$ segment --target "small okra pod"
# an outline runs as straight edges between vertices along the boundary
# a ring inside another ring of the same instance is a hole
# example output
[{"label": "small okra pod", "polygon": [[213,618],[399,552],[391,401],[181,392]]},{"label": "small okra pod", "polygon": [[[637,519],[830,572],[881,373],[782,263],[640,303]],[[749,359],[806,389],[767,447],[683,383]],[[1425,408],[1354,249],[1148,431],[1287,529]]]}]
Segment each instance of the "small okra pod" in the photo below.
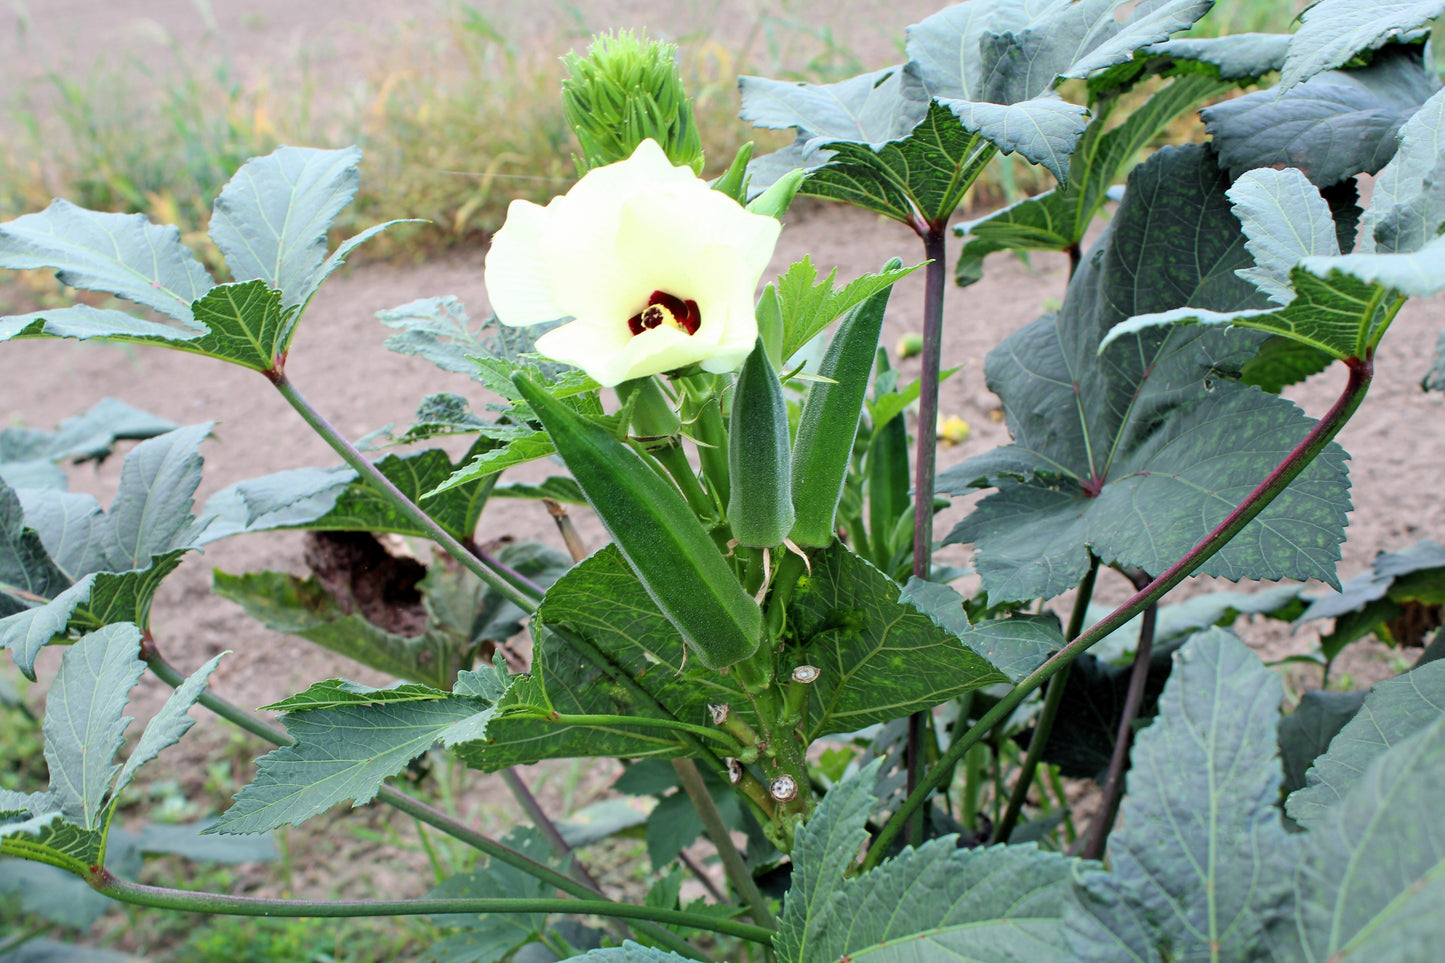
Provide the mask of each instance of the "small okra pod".
[{"label": "small okra pod", "polygon": [[[797,513],[790,540],[803,547],[823,547],[831,543],[835,532],[834,521],[859,423],[891,286],[868,298],[845,316],[822,361],[819,373],[831,381],[814,383],[804,404],[793,451],[792,474],[792,499]],[[889,262],[890,268],[902,263],[895,260]]]},{"label": "small okra pod", "polygon": [[786,403],[779,380],[760,337],[739,374],[734,390],[729,427],[728,461],[731,486],[727,515],[734,539],[744,546],[769,547],[781,544],[793,526],[795,513],[791,493],[791,454]]}]

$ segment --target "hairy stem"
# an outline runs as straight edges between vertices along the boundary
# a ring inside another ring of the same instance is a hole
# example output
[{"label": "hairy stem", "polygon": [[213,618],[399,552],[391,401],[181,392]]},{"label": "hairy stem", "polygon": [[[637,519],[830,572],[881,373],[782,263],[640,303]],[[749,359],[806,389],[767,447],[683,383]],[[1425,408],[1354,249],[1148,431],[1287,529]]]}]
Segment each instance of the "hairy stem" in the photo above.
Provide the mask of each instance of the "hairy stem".
[{"label": "hairy stem", "polygon": [[350,900],[338,901],[264,898],[194,892],[144,885],[121,879],[102,869],[91,876],[89,883],[99,893],[120,902],[148,907],[219,915],[296,918],[332,918],[464,914],[502,914],[551,913],[610,916],[706,929],[758,943],[770,944],[773,931],[749,924],[686,911],[614,903],[609,901],[551,898]]},{"label": "hairy stem", "polygon": [[776,929],[777,922],[740,854],[734,845],[722,817],[695,764],[691,759],[679,758],[672,761],[683,788],[700,816],[706,833],[715,846],[727,872],[729,881],[747,904],[754,922],[771,930]]},{"label": "hairy stem", "polygon": [[[993,843],[1006,843],[1017,823],[1059,710],[1071,665],[1066,665],[1048,684],[1043,706],[1030,739],[1026,755],[1004,813],[995,829],[992,839]],[[1092,596],[1099,566],[1098,559],[1091,555],[1089,570],[1079,584],[1066,632],[1065,638],[1075,638],[1081,631]]]},{"label": "hairy stem", "polygon": [[465,568],[527,613],[535,613],[543,589],[517,575],[528,587],[525,591],[503,574],[492,570],[476,555],[444,529],[403,493],[369,461],[332,425],[310,403],[291,383],[283,371],[277,371],[271,377],[272,382],[286,400],[301,416],[341,457],[351,467],[402,514],[423,530],[439,545]]},{"label": "hairy stem", "polygon": [[1371,360],[1350,359],[1348,384],[1328,412],[1250,494],[1215,528],[1178,561],[1115,610],[1074,639],[1011,690],[962,737],[954,743],[889,820],[870,847],[861,868],[865,871],[880,863],[892,841],[959,759],[997,723],[1007,717],[1023,699],[1069,664],[1078,655],[1112,633],[1179,584],[1234,537],[1286,488],[1337,434],[1365,398],[1374,372]]},{"label": "hairy stem", "polygon": [[[1115,819],[1122,794],[1134,722],[1141,708],[1150,665],[1158,608],[1157,603],[1150,603],[1142,613],[1138,640],[1125,700],[1099,808],[1090,826],[1083,854],[1087,859],[1102,859],[1106,841]],[[1148,576],[1142,573],[1134,573],[1129,576],[1138,590],[1148,585]]]},{"label": "hairy stem", "polygon": [[[382,785],[376,799],[444,833],[462,843],[578,898],[587,899],[601,896],[597,883],[587,884],[569,877],[503,844],[484,836],[445,813],[390,786]],[[207,690],[203,690],[198,700],[201,705],[232,724],[274,745],[291,745],[294,741],[285,731],[256,718],[239,707]],[[152,672],[166,684],[176,689],[186,679],[158,653],[151,641],[144,650],[145,660]],[[675,951],[693,958],[701,958],[699,952],[688,943],[669,931],[652,924],[642,923],[637,928]],[[573,864],[576,869],[586,870],[574,859]]]},{"label": "hairy stem", "polygon": [[[941,362],[942,316],[947,264],[945,260],[945,225],[934,222],[921,234],[928,263],[926,267],[919,409],[914,480],[914,527],[912,572],[915,577],[926,580],[930,577],[933,534],[933,499],[936,462],[936,433]],[[909,718],[905,759],[909,795],[917,789],[925,767],[924,734],[930,728],[925,712],[918,712]],[[914,845],[921,845],[924,835],[924,820],[921,812],[909,825],[909,840]]]}]

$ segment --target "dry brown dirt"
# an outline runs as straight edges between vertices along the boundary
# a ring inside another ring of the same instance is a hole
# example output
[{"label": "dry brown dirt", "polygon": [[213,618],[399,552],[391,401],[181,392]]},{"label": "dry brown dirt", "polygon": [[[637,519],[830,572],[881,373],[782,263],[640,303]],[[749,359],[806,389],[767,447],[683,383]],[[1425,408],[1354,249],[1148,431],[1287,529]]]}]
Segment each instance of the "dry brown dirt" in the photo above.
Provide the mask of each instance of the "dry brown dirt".
[{"label": "dry brown dirt", "polygon": [[[182,423],[215,422],[214,437],[202,447],[207,462],[200,498],[234,481],[292,467],[331,464],[336,460],[261,377],[235,367],[162,349],[34,341],[0,345],[0,409],[8,423],[47,427],[110,396]],[[423,296],[458,295],[476,318],[487,316],[481,250],[465,250],[413,266],[369,264],[331,279],[306,316],[288,362],[293,381],[343,432],[354,438],[390,422],[405,426],[422,396],[442,389],[468,394],[476,408],[485,400],[473,383],[381,347],[387,333],[373,313]],[[1377,359],[1378,383],[1340,439],[1350,453],[1355,509],[1338,573],[1345,578],[1364,570],[1377,552],[1398,549],[1426,536],[1445,541],[1443,395],[1426,395],[1416,387],[1445,316],[1440,300],[1410,303],[1397,321]],[[208,591],[212,570],[303,569],[299,534],[236,537],[189,558],[159,593],[154,612],[155,636],[172,661],[189,670],[219,651],[232,650],[214,679],[215,690],[244,705],[259,706],[337,673],[374,682],[370,675],[296,638],[272,634]],[[942,413],[961,415],[974,429],[966,443],[939,451],[944,465],[1008,441],[981,373],[987,350],[1062,297],[1067,267],[1062,256],[1036,255],[1030,268],[1007,256],[995,256],[983,283],[947,293],[944,365],[963,367],[942,389]],[[341,5],[254,0],[244,4],[211,4],[242,64],[306,53],[342,74],[399,23],[439,16],[439,5],[363,0]],[[82,0],[33,4],[26,44],[1,49],[6,80],[24,80],[45,64],[83,61],[97,50],[154,45],[157,22],[183,43],[203,43],[204,28],[189,0],[96,4]],[[778,270],[807,253],[824,273],[835,265],[844,279],[875,269],[895,255],[912,264],[923,257],[917,237],[893,222],[839,207],[802,205],[790,215],[771,268]],[[845,21],[870,64],[885,64],[893,52],[866,23],[908,23],[931,10],[931,4],[894,4],[844,4]],[[482,516],[480,539],[509,535],[561,543],[540,504],[497,501]],[[885,345],[921,326],[922,272],[897,285],[884,336]],[[71,486],[110,501],[121,465],[119,458],[71,472]],[[1313,648],[1315,632],[1272,629],[1244,633],[1274,657]],[[1328,372],[1289,393],[1310,414],[1323,414],[1338,392],[1340,376]],[[658,9],[651,3],[586,6],[593,24],[635,25],[637,9]],[[1364,679],[1387,672],[1388,657],[1363,648],[1344,667]],[[705,24],[744,4],[663,4]],[[144,689],[137,708],[143,718],[159,704],[155,686]],[[580,525],[593,545],[601,543],[600,526],[585,516]],[[170,761],[182,773],[190,761],[184,743]],[[202,738],[194,744],[215,751],[220,737]],[[549,468],[534,465],[518,476],[545,474]],[[957,507],[939,525],[944,530],[961,513]],[[906,362],[905,376],[916,375],[916,363]]]}]

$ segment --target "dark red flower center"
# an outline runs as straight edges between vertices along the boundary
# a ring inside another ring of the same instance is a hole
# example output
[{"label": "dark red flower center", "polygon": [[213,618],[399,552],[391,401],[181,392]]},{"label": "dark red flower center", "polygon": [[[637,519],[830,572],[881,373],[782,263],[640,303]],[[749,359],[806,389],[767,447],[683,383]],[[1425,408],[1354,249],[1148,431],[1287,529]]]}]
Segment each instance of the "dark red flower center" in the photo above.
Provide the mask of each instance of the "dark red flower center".
[{"label": "dark red flower center", "polygon": [[692,300],[684,300],[663,291],[654,291],[649,298],[647,307],[629,319],[628,326],[632,334],[637,335],[667,323],[689,335],[695,334],[700,324],[700,313],[697,303]]}]

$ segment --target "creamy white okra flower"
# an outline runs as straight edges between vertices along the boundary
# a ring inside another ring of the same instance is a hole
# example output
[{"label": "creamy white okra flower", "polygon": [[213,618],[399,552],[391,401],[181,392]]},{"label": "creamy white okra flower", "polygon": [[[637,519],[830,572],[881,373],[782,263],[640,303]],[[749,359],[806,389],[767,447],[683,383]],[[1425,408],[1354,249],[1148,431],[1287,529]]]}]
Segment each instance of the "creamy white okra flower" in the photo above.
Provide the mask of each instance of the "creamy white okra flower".
[{"label": "creamy white okra flower", "polygon": [[552,359],[577,366],[604,386],[697,364],[709,372],[737,369],[753,348],[757,334],[753,296],[780,232],[780,223],[772,217],[753,214],[694,175],[689,167],[673,167],[657,143],[647,139],[626,160],[590,170],[572,189],[543,207],[524,200],[513,201],[485,259],[485,282],[492,309],[501,323],[519,327],[571,316],[574,320],[539,337],[536,351]]}]

